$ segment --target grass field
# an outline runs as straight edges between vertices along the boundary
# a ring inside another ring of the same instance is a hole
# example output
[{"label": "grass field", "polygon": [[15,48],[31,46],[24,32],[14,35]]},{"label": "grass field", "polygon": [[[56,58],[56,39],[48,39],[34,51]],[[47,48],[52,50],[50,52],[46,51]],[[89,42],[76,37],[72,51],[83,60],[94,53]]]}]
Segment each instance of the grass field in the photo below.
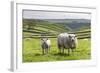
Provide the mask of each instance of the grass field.
[{"label": "grass field", "polygon": [[68,57],[67,50],[65,50],[65,54],[60,54],[58,53],[59,51],[57,47],[57,39],[55,38],[50,38],[51,42],[52,42],[50,51],[48,55],[42,55],[41,42],[41,40],[39,39],[30,38],[26,38],[24,39],[23,40],[23,54],[22,52],[23,58],[23,62],[37,62],[52,61],[57,61],[72,60],[79,60],[90,59],[91,57],[91,40],[89,39],[86,40],[82,39],[78,39],[78,46],[75,52],[73,53],[75,54],[70,54]]},{"label": "grass field", "polygon": [[[23,19],[23,54],[22,52],[23,58],[23,62],[37,62],[52,61],[57,61],[72,60],[81,60],[90,59],[91,57],[91,42],[90,38],[91,34],[91,30],[89,26],[88,26],[89,24],[84,25],[84,27],[79,26],[83,24],[78,25],[79,29],[76,31],[75,32],[76,28],[72,29],[66,25],[69,23],[63,24],[65,23],[56,23],[49,20],[50,21],[45,20],[33,19]],[[70,33],[75,33],[75,35],[77,35],[79,39],[78,40],[78,47],[77,47],[75,52],[72,54],[71,52],[69,56],[66,48],[65,53],[66,54],[59,54],[59,50],[57,46],[57,41],[56,36],[57,38],[58,34],[63,33],[65,32]],[[50,36],[49,37],[51,41],[51,48],[49,52],[50,53],[46,55],[42,55],[41,40],[40,41],[41,35],[42,34],[43,36],[43,33],[46,37]],[[62,22],[66,21],[67,19],[66,20],[62,20]],[[77,25],[73,24],[72,26],[76,26]],[[59,20],[55,20],[58,22],[59,22]],[[29,30],[29,26],[31,27]],[[71,22],[73,21],[72,19]],[[79,21],[81,20],[76,20]],[[86,39],[88,40],[83,40]],[[53,20],[54,22],[54,19]],[[52,37],[54,38],[51,38]]]}]

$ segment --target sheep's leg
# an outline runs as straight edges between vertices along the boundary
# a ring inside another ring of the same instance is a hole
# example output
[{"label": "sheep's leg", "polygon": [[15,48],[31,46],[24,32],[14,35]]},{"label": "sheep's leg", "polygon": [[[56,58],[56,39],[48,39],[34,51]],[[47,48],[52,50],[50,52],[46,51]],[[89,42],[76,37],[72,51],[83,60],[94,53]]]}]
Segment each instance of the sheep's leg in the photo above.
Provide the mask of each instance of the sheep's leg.
[{"label": "sheep's leg", "polygon": [[48,54],[48,48],[45,49],[46,54]]},{"label": "sheep's leg", "polygon": [[64,55],[64,48],[62,48],[62,52]]},{"label": "sheep's leg", "polygon": [[46,48],[44,50],[45,54],[48,54],[48,50],[50,49]]},{"label": "sheep's leg", "polygon": [[64,54],[64,48],[62,47],[58,50],[60,50],[60,54]]},{"label": "sheep's leg", "polygon": [[48,50],[50,49],[47,49],[47,53],[48,55]]},{"label": "sheep's leg", "polygon": [[61,48],[59,48],[59,52],[61,55]]},{"label": "sheep's leg", "polygon": [[74,55],[74,49],[71,49],[72,55]]},{"label": "sheep's leg", "polygon": [[72,52],[76,51],[74,50],[76,49],[72,49]]},{"label": "sheep's leg", "polygon": [[61,55],[61,47],[58,43],[59,52]]},{"label": "sheep's leg", "polygon": [[68,55],[70,55],[70,49],[68,49]]},{"label": "sheep's leg", "polygon": [[48,52],[50,52],[50,45],[48,48]]},{"label": "sheep's leg", "polygon": [[72,49],[72,53],[74,56],[75,52],[75,49]]},{"label": "sheep's leg", "polygon": [[44,49],[42,49],[42,53],[44,56]]}]

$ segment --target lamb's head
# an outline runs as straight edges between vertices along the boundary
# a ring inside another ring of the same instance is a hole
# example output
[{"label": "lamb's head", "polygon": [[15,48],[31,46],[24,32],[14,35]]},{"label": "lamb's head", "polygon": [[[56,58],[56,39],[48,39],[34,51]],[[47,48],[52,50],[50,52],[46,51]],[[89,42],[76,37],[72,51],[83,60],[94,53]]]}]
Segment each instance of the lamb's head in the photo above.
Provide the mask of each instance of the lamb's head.
[{"label": "lamb's head", "polygon": [[49,38],[41,38],[42,42],[45,43],[48,39]]}]

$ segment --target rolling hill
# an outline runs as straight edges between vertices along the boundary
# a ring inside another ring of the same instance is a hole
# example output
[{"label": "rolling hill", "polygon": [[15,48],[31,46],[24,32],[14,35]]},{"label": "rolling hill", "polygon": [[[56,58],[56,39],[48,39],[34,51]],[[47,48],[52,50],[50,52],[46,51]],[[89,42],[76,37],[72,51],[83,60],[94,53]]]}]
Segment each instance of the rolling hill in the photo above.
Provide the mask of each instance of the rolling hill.
[{"label": "rolling hill", "polygon": [[[43,34],[47,36],[50,36],[55,37],[59,34],[65,32],[71,33],[72,31],[72,33],[75,32],[77,33],[78,34],[77,35],[81,37],[81,36],[84,37],[85,36],[86,37],[91,35],[90,30],[91,32],[90,27],[90,20],[82,19],[41,19],[43,20],[37,19],[23,19],[23,30],[24,36],[33,36],[31,37],[35,36],[33,37],[39,37]],[[86,33],[84,33],[85,30]],[[76,32],[78,32],[80,33],[78,33]]]},{"label": "rolling hill", "polygon": [[65,26],[70,28],[75,31],[75,30],[79,31],[77,30],[84,27],[86,27],[90,28],[91,22],[91,20],[87,19],[44,19],[44,21],[53,22],[53,23],[62,24],[60,25],[64,24]]},{"label": "rolling hill", "polygon": [[[40,32],[42,33],[43,32],[53,33],[66,32],[70,31],[71,29],[63,24],[61,25],[59,25],[59,24],[47,21],[36,19],[23,19],[23,29],[28,30],[30,30]],[[27,28],[30,26],[30,29]]]}]

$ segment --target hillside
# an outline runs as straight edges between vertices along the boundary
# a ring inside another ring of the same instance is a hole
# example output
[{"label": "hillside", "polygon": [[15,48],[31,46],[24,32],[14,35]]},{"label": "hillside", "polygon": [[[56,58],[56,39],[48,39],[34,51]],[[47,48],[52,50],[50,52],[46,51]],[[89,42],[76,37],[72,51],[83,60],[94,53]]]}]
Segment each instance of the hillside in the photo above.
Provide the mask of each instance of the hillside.
[{"label": "hillside", "polygon": [[23,19],[23,30],[25,31],[29,31],[36,34],[44,34],[42,33],[46,34],[44,33],[49,34],[57,34],[63,32],[69,32],[71,29],[63,24],[61,25],[59,25],[59,24],[47,21],[36,19]]},{"label": "hillside", "polygon": [[86,27],[90,28],[91,21],[88,19],[44,19],[44,21],[53,22],[53,23],[62,24],[60,25],[64,24],[65,26],[70,28],[75,31],[79,31],[77,30],[84,27]]},{"label": "hillside", "polygon": [[[90,37],[91,33],[89,32],[91,31],[90,28],[90,23],[87,24],[87,22],[90,22],[86,20],[87,21],[83,20],[79,21],[79,19],[73,19],[71,20],[70,18],[69,22],[67,19],[68,22],[64,22],[65,20],[62,21],[62,23],[60,19],[57,23],[57,18],[55,22],[55,18],[54,20],[48,19],[50,20],[45,19],[47,20],[43,19],[45,20],[35,19],[23,19],[23,31],[24,37],[28,37],[26,36],[31,37],[40,37],[41,35],[45,35],[49,37],[55,37],[59,34],[65,32],[70,33],[74,33],[80,37],[78,38],[83,37]],[[87,33],[84,33],[85,32]]]}]

